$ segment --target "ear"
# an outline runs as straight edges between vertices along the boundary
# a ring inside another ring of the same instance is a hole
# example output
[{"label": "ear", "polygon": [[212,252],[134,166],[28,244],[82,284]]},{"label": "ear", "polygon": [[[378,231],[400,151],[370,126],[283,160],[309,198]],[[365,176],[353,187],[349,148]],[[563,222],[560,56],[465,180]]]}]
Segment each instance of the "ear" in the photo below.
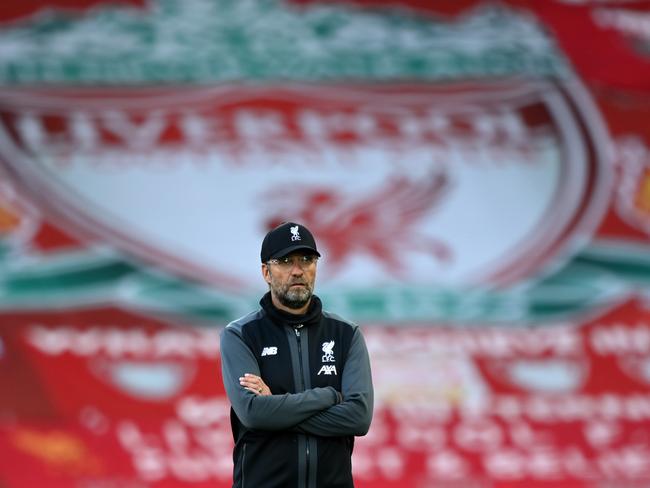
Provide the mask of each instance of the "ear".
[{"label": "ear", "polygon": [[262,263],[261,268],[262,275],[265,281],[269,284],[271,283],[271,277],[269,268],[267,264],[266,263]]}]

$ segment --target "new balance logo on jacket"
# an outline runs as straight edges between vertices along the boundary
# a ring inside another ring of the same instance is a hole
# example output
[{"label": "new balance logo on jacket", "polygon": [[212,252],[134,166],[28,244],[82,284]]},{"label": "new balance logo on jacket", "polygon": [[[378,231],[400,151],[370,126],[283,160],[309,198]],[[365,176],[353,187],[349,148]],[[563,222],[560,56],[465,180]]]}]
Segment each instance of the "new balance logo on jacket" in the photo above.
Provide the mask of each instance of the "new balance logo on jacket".
[{"label": "new balance logo on jacket", "polygon": [[264,347],[262,352],[261,355],[262,356],[263,356],[277,355],[277,347],[272,346],[270,347]]}]

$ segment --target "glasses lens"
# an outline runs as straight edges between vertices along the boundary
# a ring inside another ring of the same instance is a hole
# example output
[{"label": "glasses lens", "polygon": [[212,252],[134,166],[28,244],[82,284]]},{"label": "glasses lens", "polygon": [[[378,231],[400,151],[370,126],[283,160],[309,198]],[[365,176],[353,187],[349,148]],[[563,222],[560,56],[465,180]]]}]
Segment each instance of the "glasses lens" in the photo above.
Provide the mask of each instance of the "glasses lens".
[{"label": "glasses lens", "polygon": [[317,256],[313,255],[303,255],[301,256],[285,256],[277,259],[273,259],[268,262],[272,264],[276,264],[281,267],[288,269],[292,267],[296,264],[301,268],[304,269],[314,264],[317,260]]}]

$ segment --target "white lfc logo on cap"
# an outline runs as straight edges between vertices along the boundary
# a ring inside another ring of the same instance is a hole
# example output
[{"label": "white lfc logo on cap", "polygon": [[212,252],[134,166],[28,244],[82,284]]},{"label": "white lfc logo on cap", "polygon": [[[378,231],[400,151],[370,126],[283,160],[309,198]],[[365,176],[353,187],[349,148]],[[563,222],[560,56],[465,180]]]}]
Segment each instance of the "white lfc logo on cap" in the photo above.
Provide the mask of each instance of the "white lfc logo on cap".
[{"label": "white lfc logo on cap", "polygon": [[291,240],[293,241],[297,241],[301,240],[301,238],[299,234],[299,226],[295,225],[297,226],[294,226],[290,227],[291,236]]}]

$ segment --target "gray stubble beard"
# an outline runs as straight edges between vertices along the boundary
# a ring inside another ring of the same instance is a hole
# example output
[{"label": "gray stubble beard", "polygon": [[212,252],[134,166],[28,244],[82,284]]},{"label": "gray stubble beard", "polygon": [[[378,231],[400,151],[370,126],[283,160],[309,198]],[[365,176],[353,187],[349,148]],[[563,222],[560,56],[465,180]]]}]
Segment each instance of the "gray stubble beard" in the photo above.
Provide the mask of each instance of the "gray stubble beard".
[{"label": "gray stubble beard", "polygon": [[290,283],[287,286],[280,289],[276,288],[272,288],[273,293],[282,305],[292,309],[299,309],[305,306],[310,300],[312,296],[312,289],[308,284],[304,284],[304,288],[292,289]]}]

